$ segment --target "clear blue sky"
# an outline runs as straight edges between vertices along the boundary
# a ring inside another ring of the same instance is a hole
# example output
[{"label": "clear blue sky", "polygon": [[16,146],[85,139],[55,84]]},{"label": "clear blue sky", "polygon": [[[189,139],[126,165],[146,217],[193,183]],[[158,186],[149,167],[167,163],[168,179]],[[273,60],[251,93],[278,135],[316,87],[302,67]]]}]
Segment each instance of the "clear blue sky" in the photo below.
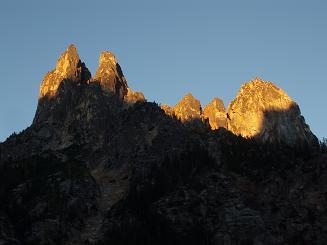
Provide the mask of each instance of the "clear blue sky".
[{"label": "clear blue sky", "polygon": [[327,0],[234,0],[214,1],[170,0],[160,1],[152,0],[78,1],[68,0],[46,1],[2,0],[0,4],[0,72],[1,76],[0,99],[0,142],[15,131],[19,132],[31,124],[36,109],[40,82],[45,74],[53,68],[60,54],[71,43],[76,44],[82,59],[94,75],[97,66],[99,53],[103,50],[111,50],[116,54],[131,87],[144,93],[148,100],[173,105],[187,92],[191,92],[205,105],[215,96],[221,97],[227,106],[230,100],[234,98],[241,84],[257,76],[275,83],[282,88],[299,104],[303,114],[314,133],[320,138],[327,136]]}]

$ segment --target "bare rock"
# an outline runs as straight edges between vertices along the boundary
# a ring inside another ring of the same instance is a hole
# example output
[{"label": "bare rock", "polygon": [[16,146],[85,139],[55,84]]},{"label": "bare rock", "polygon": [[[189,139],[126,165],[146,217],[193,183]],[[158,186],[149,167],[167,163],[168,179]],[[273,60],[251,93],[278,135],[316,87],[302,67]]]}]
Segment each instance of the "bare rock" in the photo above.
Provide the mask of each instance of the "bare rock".
[{"label": "bare rock", "polygon": [[264,81],[259,78],[255,78],[255,79],[243,85],[236,97],[229,105],[228,110],[228,129],[236,135],[240,135],[246,138],[255,138],[261,140],[259,141],[274,143],[282,142],[290,145],[294,145],[299,143],[304,144],[317,144],[317,139],[310,130],[309,126],[305,122],[298,105],[281,89],[272,83]]},{"label": "bare rock", "polygon": [[109,51],[105,51],[100,54],[99,65],[95,75],[92,81],[94,82],[98,82],[104,90],[113,94],[118,95],[122,99],[127,95],[128,91],[127,89],[128,87],[126,78],[124,76],[120,66],[117,62],[115,55]]},{"label": "bare rock", "polygon": [[81,62],[79,55],[78,55],[76,47],[73,44],[68,47],[66,51],[62,53],[56,64],[56,68],[50,72],[46,74],[46,75],[41,83],[40,90],[40,98],[44,97],[46,94],[49,98],[55,95],[57,91],[59,86],[63,80],[68,79],[77,82],[81,82],[86,81],[90,79],[91,75],[89,71],[85,66],[85,64]]},{"label": "bare rock", "polygon": [[173,117],[174,116],[174,112],[172,107],[168,105],[164,104],[160,106],[163,111],[164,111],[166,115]]},{"label": "bare rock", "polygon": [[202,118],[201,113],[201,106],[200,101],[194,98],[194,96],[190,93],[189,93],[183,97],[181,101],[174,106],[173,110],[176,117],[183,122],[194,120],[197,120]]},{"label": "bare rock", "polygon": [[124,101],[128,104],[135,104],[137,102],[145,102],[146,100],[142,92],[134,92],[131,88],[127,88],[127,93],[124,97]]},{"label": "bare rock", "polygon": [[212,130],[217,129],[221,127],[226,128],[227,126],[227,121],[226,123],[227,118],[226,113],[226,109],[222,100],[218,98],[214,98],[211,102],[204,107],[203,112],[203,116],[209,120],[209,123]]}]

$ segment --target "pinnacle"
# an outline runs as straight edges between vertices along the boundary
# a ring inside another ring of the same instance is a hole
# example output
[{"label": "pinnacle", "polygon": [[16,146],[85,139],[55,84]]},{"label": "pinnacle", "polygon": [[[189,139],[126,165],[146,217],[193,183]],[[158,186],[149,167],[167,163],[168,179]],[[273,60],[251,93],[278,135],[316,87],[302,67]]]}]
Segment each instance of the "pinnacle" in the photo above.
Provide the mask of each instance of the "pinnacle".
[{"label": "pinnacle", "polygon": [[98,63],[102,64],[100,63],[105,63],[109,62],[114,64],[118,63],[117,62],[115,55],[110,51],[103,51],[102,53],[101,51],[100,58],[100,62]]},{"label": "pinnacle", "polygon": [[226,109],[224,105],[224,104],[223,100],[217,97],[215,97],[204,107],[207,108],[205,107],[210,107],[211,105],[215,107],[216,108],[221,109],[219,110],[225,111]]},{"label": "pinnacle", "polygon": [[74,56],[79,57],[76,46],[74,44],[70,44],[67,49],[66,52],[72,56]]},{"label": "pinnacle", "polygon": [[214,97],[211,102],[206,105],[203,110],[203,116],[209,120],[209,123],[212,129],[217,129],[221,127],[226,128],[226,109],[223,102],[220,98],[216,97]]},{"label": "pinnacle", "polygon": [[96,72],[94,79],[95,80],[102,80],[103,76],[108,73],[110,73],[114,76],[118,74],[116,74],[117,63],[115,55],[112,52],[108,51],[104,51],[100,53],[99,61],[99,65]]},{"label": "pinnacle", "polygon": [[73,81],[87,81],[90,77],[90,73],[83,63],[82,63],[78,54],[77,49],[75,45],[71,44],[60,56],[57,62],[55,69],[50,72],[46,75],[41,83],[40,92],[40,98],[46,95],[53,96],[56,92],[61,82],[65,79],[69,79]]},{"label": "pinnacle", "polygon": [[200,101],[195,98],[191,93],[187,93],[173,108],[174,113],[177,117],[177,118],[184,122],[185,121],[202,118],[201,117],[201,106]]},{"label": "pinnacle", "polygon": [[185,103],[195,105],[196,103],[196,106],[201,107],[200,102],[199,100],[194,97],[192,93],[187,93],[178,103],[178,104],[174,106],[177,107],[180,105],[185,104]]},{"label": "pinnacle", "polygon": [[196,99],[193,95],[192,93],[187,93],[182,99],[182,100],[187,99],[196,100]]},{"label": "pinnacle", "polygon": [[74,44],[70,44],[67,49],[63,52],[58,60],[58,63],[56,64],[60,64],[59,63],[64,61],[65,60],[80,60],[80,58],[78,54],[76,46]]},{"label": "pinnacle", "polygon": [[76,45],[71,44],[61,55],[57,62],[56,69],[56,71],[65,77],[68,76],[68,78],[71,74],[73,69],[74,71],[78,65],[80,61],[80,58],[78,54],[77,49],[75,46]]},{"label": "pinnacle", "polygon": [[99,65],[95,74],[93,78],[93,82],[98,82],[103,89],[111,93],[116,94],[122,99],[128,93],[127,89],[128,87],[127,82],[119,65],[114,54],[109,51],[104,51],[100,53],[99,61]]}]

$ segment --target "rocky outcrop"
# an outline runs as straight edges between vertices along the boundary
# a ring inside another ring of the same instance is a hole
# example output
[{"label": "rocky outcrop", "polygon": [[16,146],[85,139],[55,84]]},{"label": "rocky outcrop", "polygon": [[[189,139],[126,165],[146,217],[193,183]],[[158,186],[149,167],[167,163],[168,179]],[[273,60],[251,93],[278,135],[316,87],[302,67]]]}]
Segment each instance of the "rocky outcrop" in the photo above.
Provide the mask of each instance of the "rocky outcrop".
[{"label": "rocky outcrop", "polygon": [[[89,71],[81,61],[74,45],[70,45],[66,51],[61,55],[54,70],[46,75],[45,79],[41,83],[39,104],[33,122],[33,126],[39,127],[40,124],[58,122],[57,126],[62,128],[56,132],[61,135],[57,137],[61,139],[72,139],[71,133],[65,131],[74,132],[69,128],[73,125],[78,128],[87,128],[97,130],[101,130],[102,126],[110,115],[131,106],[137,102],[145,102],[144,95],[139,92],[135,92],[129,87],[121,69],[113,53],[106,51],[101,53],[99,61],[99,66],[94,77],[92,79]],[[41,134],[49,134],[44,132]]]},{"label": "rocky outcrop", "polygon": [[171,117],[175,116],[174,115],[174,111],[173,108],[168,105],[164,104],[160,106],[161,108],[165,113],[167,115]]},{"label": "rocky outcrop", "polygon": [[248,138],[255,138],[263,142],[278,143],[282,142],[289,145],[304,144],[314,145],[317,144],[317,138],[313,135],[300,112],[299,106],[281,89],[272,83],[264,81],[260,78],[256,78],[242,86],[235,99],[228,105],[228,129],[235,134]]},{"label": "rocky outcrop", "polygon": [[290,146],[303,145],[307,145],[311,147],[317,147],[318,141],[306,123],[300,111],[299,107],[286,93],[271,82],[266,82],[258,77],[242,86],[237,96],[229,105],[227,114],[223,101],[218,98],[214,98],[202,111],[200,103],[192,94],[188,94],[177,104],[173,107],[166,105],[161,106],[167,115],[175,117],[184,123],[194,120],[204,121],[208,120],[211,129],[226,128],[231,132],[246,138],[253,138],[262,142],[269,143],[283,143]]},{"label": "rocky outcrop", "polygon": [[126,78],[124,76],[120,66],[117,62],[116,58],[112,52],[108,51],[105,51],[100,54],[99,63],[96,73],[92,80],[94,82],[99,83],[104,90],[110,93],[117,95],[121,100],[127,95],[128,91],[128,87]]},{"label": "rocky outcrop", "polygon": [[221,128],[219,127],[226,128],[227,126],[227,121],[226,123],[227,118],[226,109],[222,100],[218,98],[214,98],[210,103],[205,106],[203,110],[203,114],[204,118],[208,119],[211,129],[215,130],[216,129]]},{"label": "rocky outcrop", "polygon": [[213,130],[217,129],[221,127],[226,128],[226,110],[222,100],[218,98],[214,98],[202,111],[200,101],[195,98],[190,92],[182,98],[181,101],[177,103],[173,108],[168,105],[161,105],[161,109],[169,116],[174,117],[185,123],[192,121],[204,122],[207,120],[211,129]]},{"label": "rocky outcrop", "polygon": [[131,105],[129,104],[135,104],[137,102],[145,102],[146,100],[143,94],[144,93],[138,92],[134,92],[131,88],[127,88],[127,93],[124,97],[124,100],[127,104]]},{"label": "rocky outcrop", "polygon": [[177,118],[183,122],[185,122],[193,120],[197,120],[201,119],[201,108],[200,101],[195,98],[194,97],[190,92],[183,97],[181,101],[176,104],[173,108],[174,114]]},{"label": "rocky outcrop", "polygon": [[67,79],[71,80],[75,82],[84,82],[90,79],[91,75],[89,71],[81,61],[76,48],[74,45],[70,45],[67,50],[63,53],[61,55],[57,62],[55,69],[48,73],[46,75],[41,83],[40,90],[40,98],[46,96],[51,97],[55,95],[57,91],[59,86],[63,80]]}]

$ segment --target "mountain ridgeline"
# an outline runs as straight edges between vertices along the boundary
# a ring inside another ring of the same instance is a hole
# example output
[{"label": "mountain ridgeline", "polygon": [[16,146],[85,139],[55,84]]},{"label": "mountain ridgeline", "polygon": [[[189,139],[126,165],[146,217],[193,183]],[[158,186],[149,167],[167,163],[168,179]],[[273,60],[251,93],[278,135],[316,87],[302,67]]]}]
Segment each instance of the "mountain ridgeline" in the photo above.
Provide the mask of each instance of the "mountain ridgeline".
[{"label": "mountain ridgeline", "polygon": [[79,56],[75,46],[71,44],[58,60],[55,69],[46,74],[41,84],[37,109],[32,125],[18,134],[11,135],[0,147],[0,244],[122,244],[163,244],[242,244],[247,245],[272,244],[324,244],[327,240],[327,155],[321,151],[318,140],[305,122],[298,105],[281,89],[272,83],[257,78],[243,85],[235,98],[226,109],[222,99],[215,98],[203,108],[199,100],[188,94],[174,106],[162,105],[146,101],[144,94],[131,90],[114,54],[108,51],[101,53],[98,68],[93,77]]}]

